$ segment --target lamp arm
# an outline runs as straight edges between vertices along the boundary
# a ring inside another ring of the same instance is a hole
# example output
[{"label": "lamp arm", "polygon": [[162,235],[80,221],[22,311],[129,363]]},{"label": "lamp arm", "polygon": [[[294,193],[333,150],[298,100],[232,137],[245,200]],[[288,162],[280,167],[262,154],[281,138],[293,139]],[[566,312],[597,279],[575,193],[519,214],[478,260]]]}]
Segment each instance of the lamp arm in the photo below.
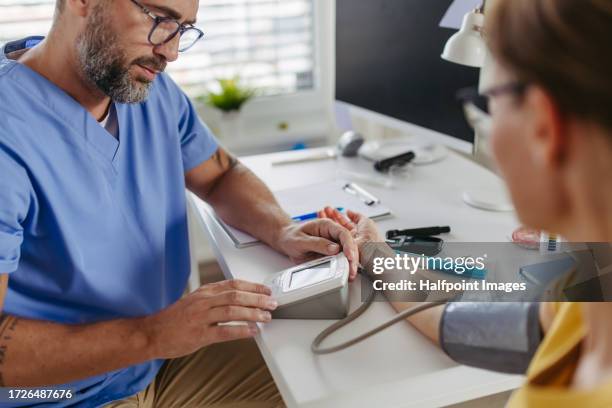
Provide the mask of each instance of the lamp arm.
[{"label": "lamp arm", "polygon": [[483,0],[482,3],[482,4],[478,10],[479,13],[484,14],[486,4],[486,0]]}]

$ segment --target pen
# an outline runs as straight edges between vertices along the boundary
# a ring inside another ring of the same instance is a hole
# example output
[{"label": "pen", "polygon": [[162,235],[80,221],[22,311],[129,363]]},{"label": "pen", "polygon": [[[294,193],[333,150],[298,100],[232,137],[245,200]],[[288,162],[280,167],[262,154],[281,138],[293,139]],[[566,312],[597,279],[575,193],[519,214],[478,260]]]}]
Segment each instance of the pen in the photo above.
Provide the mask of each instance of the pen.
[{"label": "pen", "polygon": [[422,237],[433,236],[451,232],[451,228],[448,226],[439,227],[441,226],[437,226],[435,227],[419,228],[415,229],[397,230],[393,230],[387,231],[387,239],[392,239],[398,236],[403,236]]},{"label": "pen", "polygon": [[354,183],[348,183],[343,186],[343,190],[351,194],[356,195],[368,206],[372,206],[376,204],[380,203],[380,200],[356,184]]},{"label": "pen", "polygon": [[337,153],[333,150],[329,150],[321,153],[311,154],[306,156],[300,157],[296,157],[278,161],[272,162],[272,166],[277,166],[295,164],[305,163],[333,159],[337,159]]},{"label": "pen", "polygon": [[[297,222],[301,222],[309,220],[318,218],[318,212],[315,212],[311,213],[298,216],[292,218],[293,221]],[[344,208],[340,207],[335,208],[340,212],[344,212]]]}]

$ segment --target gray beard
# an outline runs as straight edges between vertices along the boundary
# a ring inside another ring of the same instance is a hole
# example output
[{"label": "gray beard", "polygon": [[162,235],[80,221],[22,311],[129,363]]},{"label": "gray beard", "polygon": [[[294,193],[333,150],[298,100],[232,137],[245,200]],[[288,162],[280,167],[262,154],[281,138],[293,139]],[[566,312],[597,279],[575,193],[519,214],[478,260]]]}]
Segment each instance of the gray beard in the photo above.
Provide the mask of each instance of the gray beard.
[{"label": "gray beard", "polygon": [[131,104],[143,102],[147,98],[152,83],[132,79],[129,72],[129,66],[122,50],[117,46],[118,39],[105,16],[105,10],[101,7],[104,2],[95,7],[84,31],[78,38],[76,42],[77,57],[85,80],[94,86],[114,101],[120,103]]}]

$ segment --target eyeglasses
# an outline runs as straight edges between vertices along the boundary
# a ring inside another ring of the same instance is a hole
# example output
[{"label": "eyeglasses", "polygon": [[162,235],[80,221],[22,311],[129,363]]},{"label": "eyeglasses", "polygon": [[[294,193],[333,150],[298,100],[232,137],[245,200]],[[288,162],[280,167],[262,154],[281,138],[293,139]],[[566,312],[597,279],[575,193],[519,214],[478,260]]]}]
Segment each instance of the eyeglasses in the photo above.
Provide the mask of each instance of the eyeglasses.
[{"label": "eyeglasses", "polygon": [[164,17],[158,16],[153,13],[145,6],[136,0],[129,0],[144,12],[148,16],[155,22],[148,36],[148,40],[153,46],[157,46],[170,42],[178,33],[179,37],[179,52],[185,52],[204,36],[203,32],[191,24],[181,24],[175,19],[168,17]]},{"label": "eyeglasses", "polygon": [[513,94],[517,96],[523,95],[529,85],[523,82],[513,82],[493,87],[480,93],[477,88],[468,88],[460,90],[457,94],[457,98],[465,104],[470,103],[474,105],[488,114],[491,99],[506,94]]},{"label": "eyeglasses", "polygon": [[492,118],[489,111],[490,103],[492,98],[500,96],[504,94],[513,94],[517,96],[522,96],[529,86],[529,83],[517,82],[510,83],[494,87],[481,93],[479,93],[477,88],[468,88],[461,90],[457,93],[457,97],[463,104],[465,118],[471,127],[478,133],[486,137],[491,134],[492,126]]}]

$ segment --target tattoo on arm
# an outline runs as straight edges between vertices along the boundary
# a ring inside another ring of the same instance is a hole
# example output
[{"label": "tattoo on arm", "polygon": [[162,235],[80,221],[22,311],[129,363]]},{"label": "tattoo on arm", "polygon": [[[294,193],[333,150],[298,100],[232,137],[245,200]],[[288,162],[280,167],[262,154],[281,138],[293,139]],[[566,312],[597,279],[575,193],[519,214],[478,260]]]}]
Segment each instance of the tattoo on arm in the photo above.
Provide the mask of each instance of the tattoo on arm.
[{"label": "tattoo on arm", "polygon": [[213,180],[212,184],[208,186],[207,190],[205,193],[207,196],[213,193],[216,189],[225,175],[227,174],[235,168],[236,168],[239,163],[237,159],[227,152],[222,148],[218,148],[211,158],[214,163],[216,163],[220,171],[220,176]]},{"label": "tattoo on arm", "polygon": [[220,148],[214,153],[213,158],[215,161],[223,171],[227,171],[233,169],[238,164],[238,160],[230,154],[224,150],[224,149]]},{"label": "tattoo on arm", "polygon": [[5,387],[5,382],[2,373],[4,367],[3,367],[6,357],[8,351],[8,347],[14,333],[19,320],[15,317],[2,313],[0,316],[0,387]]}]

